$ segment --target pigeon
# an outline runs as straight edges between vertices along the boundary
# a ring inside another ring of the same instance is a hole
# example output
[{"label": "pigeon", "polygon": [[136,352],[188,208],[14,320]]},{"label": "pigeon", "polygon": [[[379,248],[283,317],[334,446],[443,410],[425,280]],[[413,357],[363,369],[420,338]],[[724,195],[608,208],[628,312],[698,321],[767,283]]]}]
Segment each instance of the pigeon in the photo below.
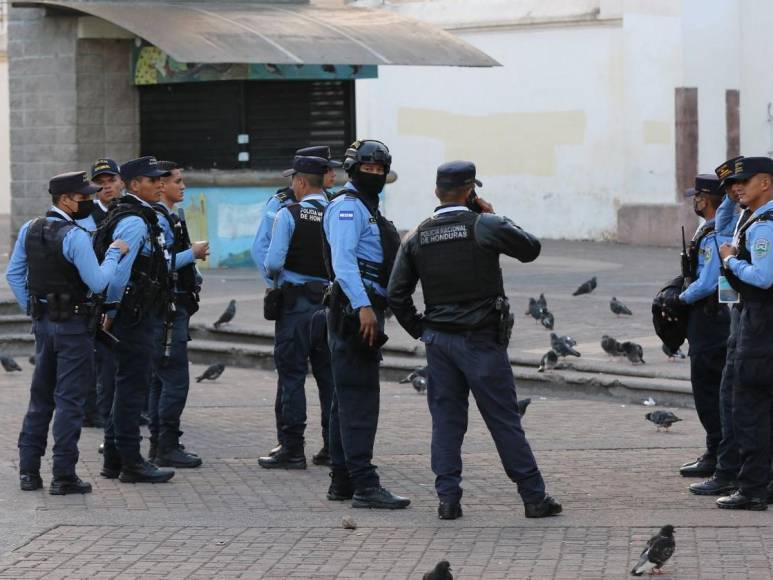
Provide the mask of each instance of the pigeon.
[{"label": "pigeon", "polygon": [[576,296],[591,293],[597,286],[597,279],[594,275],[594,277],[587,281],[577,288],[577,290],[571,295]]},{"label": "pigeon", "polygon": [[631,571],[631,576],[642,576],[646,571],[650,574],[660,575],[662,567],[675,551],[674,528],[671,524],[662,527],[658,534],[649,539],[637,563]]},{"label": "pigeon", "polygon": [[675,351],[671,351],[665,344],[662,344],[662,350],[664,354],[668,357],[669,361],[673,362],[676,359],[686,359],[685,354],[679,348]]},{"label": "pigeon", "polygon": [[418,368],[413,371],[406,377],[400,380],[399,383],[405,384],[410,382],[415,390],[418,392],[425,392],[427,388],[427,366]]},{"label": "pigeon", "polygon": [[525,314],[529,315],[537,321],[541,320],[543,310],[536,299],[532,298],[529,298],[529,304],[528,309]]},{"label": "pigeon", "polygon": [[537,372],[543,372],[546,370],[552,370],[556,365],[558,361],[558,356],[553,350],[549,350],[542,358]]},{"label": "pigeon", "polygon": [[621,347],[622,353],[626,356],[628,360],[634,364],[640,363],[644,364],[645,362],[643,358],[643,349],[639,344],[627,341],[622,343]]},{"label": "pigeon", "polygon": [[527,408],[530,404],[531,402],[531,398],[524,398],[526,399],[518,400],[517,403],[518,411],[520,416],[523,417],[525,414]]},{"label": "pigeon", "polygon": [[450,563],[446,560],[441,560],[431,571],[424,574],[423,576],[423,580],[453,580],[453,576],[451,573]]},{"label": "pigeon", "polygon": [[613,357],[623,355],[622,347],[621,343],[612,337],[607,335],[603,335],[601,341],[601,346],[604,351],[609,355]]},{"label": "pigeon", "polygon": [[554,333],[551,333],[551,346],[553,351],[560,357],[573,356],[580,357],[581,355],[577,350],[573,348],[577,343],[570,337],[566,336],[559,336]]},{"label": "pigeon", "polygon": [[614,314],[618,316],[623,315],[632,315],[632,311],[621,302],[619,301],[613,296],[610,302],[610,309]]},{"label": "pigeon", "polygon": [[538,305],[544,310],[547,310],[547,302],[545,297],[543,293],[542,292],[537,300]]},{"label": "pigeon", "polygon": [[673,412],[661,410],[654,410],[656,411],[649,412],[645,414],[645,419],[648,420],[656,425],[659,432],[662,427],[667,431],[673,424],[682,420],[673,413]]},{"label": "pigeon", "polygon": [[35,366],[36,362],[36,357],[34,354],[29,356],[28,361],[30,365]]},{"label": "pigeon", "polygon": [[14,359],[14,358],[9,355],[2,354],[4,355],[0,355],[0,364],[2,364],[3,369],[7,372],[22,371],[22,369]]},{"label": "pigeon", "polygon": [[228,323],[232,321],[235,315],[236,311],[236,301],[231,299],[226,309],[220,317],[214,324],[214,326],[217,330],[221,325]]},{"label": "pigeon", "polygon": [[342,519],[342,527],[345,529],[353,530],[357,529],[357,525],[355,521],[352,517],[348,516],[344,516]]},{"label": "pigeon", "polygon": [[210,380],[214,381],[221,376],[225,369],[225,364],[218,363],[209,366],[200,376],[196,378],[196,383],[201,382],[204,380]]},{"label": "pigeon", "polygon": [[331,74],[335,74],[336,72],[336,68],[334,65],[326,64],[321,67],[324,72]]},{"label": "pigeon", "polygon": [[554,315],[544,308],[539,322],[548,330],[553,330],[555,321],[554,320]]}]

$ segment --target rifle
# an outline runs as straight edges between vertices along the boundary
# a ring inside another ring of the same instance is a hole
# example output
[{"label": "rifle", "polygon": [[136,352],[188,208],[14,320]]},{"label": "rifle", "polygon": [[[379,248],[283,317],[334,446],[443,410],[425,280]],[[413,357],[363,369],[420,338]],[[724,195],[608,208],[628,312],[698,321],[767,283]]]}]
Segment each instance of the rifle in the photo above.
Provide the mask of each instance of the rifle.
[{"label": "rifle", "polygon": [[167,289],[168,293],[163,332],[163,342],[164,350],[162,358],[162,365],[167,363],[171,357],[172,345],[173,326],[176,314],[175,296],[178,276],[176,270],[176,240],[180,239],[182,227],[180,222],[172,220],[174,238],[171,247],[171,255],[170,266],[168,274]]},{"label": "rifle", "polygon": [[684,281],[683,284],[683,288],[688,287],[692,282],[689,253],[688,253],[685,235],[684,226],[681,229],[682,241],[681,264],[682,276]]}]

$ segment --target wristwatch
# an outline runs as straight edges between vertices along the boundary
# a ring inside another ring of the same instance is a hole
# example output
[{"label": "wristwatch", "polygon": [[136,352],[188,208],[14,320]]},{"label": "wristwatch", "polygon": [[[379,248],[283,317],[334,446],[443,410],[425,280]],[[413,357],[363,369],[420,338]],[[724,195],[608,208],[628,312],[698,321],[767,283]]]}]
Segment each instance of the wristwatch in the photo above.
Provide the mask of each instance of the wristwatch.
[{"label": "wristwatch", "polygon": [[723,266],[727,269],[729,269],[729,260],[736,257],[737,256],[731,255],[730,255],[723,259]]}]

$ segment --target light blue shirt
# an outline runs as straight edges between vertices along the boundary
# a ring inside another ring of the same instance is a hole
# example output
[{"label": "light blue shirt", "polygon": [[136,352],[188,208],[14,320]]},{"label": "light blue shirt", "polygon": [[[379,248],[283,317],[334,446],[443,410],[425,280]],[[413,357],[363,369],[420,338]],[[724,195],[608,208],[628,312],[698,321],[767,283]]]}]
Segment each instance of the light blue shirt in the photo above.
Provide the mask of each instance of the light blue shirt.
[{"label": "light blue shirt", "polygon": [[274,221],[279,210],[295,202],[291,198],[281,202],[277,196],[286,190],[281,190],[273,195],[267,200],[256,235],[251,248],[251,256],[258,269],[261,276],[268,285],[274,285],[265,267],[266,256],[270,245]]},{"label": "light blue shirt", "polygon": [[[119,302],[122,298],[129,281],[133,264],[138,254],[146,256],[151,255],[152,249],[150,238],[150,233],[142,218],[132,215],[120,220],[114,229],[112,237],[114,241],[120,239],[125,241],[129,247],[128,252],[119,264],[115,274],[108,287],[106,299],[108,303]],[[127,193],[147,207],[152,207],[147,203],[130,193]],[[164,239],[160,240],[162,247],[166,245]],[[114,316],[116,312],[112,310],[107,314]]]},{"label": "light blue shirt", "polygon": [[[773,252],[771,252],[771,244],[773,244],[773,221],[760,221],[752,224],[746,232],[746,249],[751,253],[751,263],[734,257],[728,259],[727,266],[735,276],[746,283],[762,289],[767,289],[773,286]],[[770,201],[753,212],[749,219],[753,219],[757,216],[768,211],[773,211],[773,201]]]},{"label": "light blue shirt", "polygon": [[[172,226],[163,213],[156,211],[158,217],[159,223],[164,235],[164,246],[166,251],[168,266],[171,267],[171,248],[174,243],[174,234]],[[195,257],[193,253],[193,249],[190,248],[176,254],[175,259],[175,271],[176,271],[195,262]],[[197,268],[195,268],[195,272],[197,283],[201,284],[203,280]],[[167,208],[170,214],[178,214],[172,209]]]},{"label": "light blue shirt", "polygon": [[[282,207],[278,212],[274,221],[273,230],[264,265],[270,279],[276,279],[279,286],[286,283],[300,285],[309,282],[328,282],[326,278],[315,277],[284,269],[284,265],[295,229],[295,220],[286,207]],[[301,207],[314,208],[310,201],[318,201],[324,206],[328,205],[326,196],[322,192],[308,195],[300,202]],[[322,242],[320,232],[320,243]]]},{"label": "light blue shirt", "polygon": [[[717,236],[716,230],[703,238],[698,249],[698,262],[696,278],[680,296],[681,300],[688,304],[692,304],[709,296],[717,289],[720,267],[720,258],[716,247],[731,239],[729,237]],[[707,226],[716,221],[713,219],[705,221]]]},{"label": "light blue shirt", "polygon": [[[366,294],[366,285],[379,295],[386,297],[386,289],[376,282],[361,279],[358,258],[379,264],[383,262],[383,254],[378,226],[366,207],[359,199],[342,194],[331,201],[325,212],[323,220],[324,231],[331,249],[332,262],[335,278],[348,298],[353,309],[372,305]],[[352,190],[356,189],[350,182],[344,188]]]},{"label": "light blue shirt", "polygon": [[90,215],[83,219],[79,220],[75,220],[76,223],[90,233],[96,232],[97,226],[92,215]]},{"label": "light blue shirt", "polygon": [[[75,266],[82,280],[93,293],[101,293],[115,274],[121,255],[117,248],[109,248],[101,266],[94,252],[89,234],[80,228],[74,227],[64,237],[62,246],[63,254],[66,260]],[[27,311],[29,298],[27,285],[28,259],[25,246],[26,238],[31,221],[24,224],[20,230],[6,272],[6,279],[18,303],[23,311]],[[74,221],[64,212],[53,207],[50,209],[60,214],[69,221]],[[47,217],[47,221],[54,221],[55,217]]]}]

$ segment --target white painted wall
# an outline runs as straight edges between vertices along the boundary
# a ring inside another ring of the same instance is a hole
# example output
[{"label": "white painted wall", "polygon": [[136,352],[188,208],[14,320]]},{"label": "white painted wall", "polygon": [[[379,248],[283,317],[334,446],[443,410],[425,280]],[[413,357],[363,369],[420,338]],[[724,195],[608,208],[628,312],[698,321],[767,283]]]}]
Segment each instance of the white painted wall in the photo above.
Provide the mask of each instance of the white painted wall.
[{"label": "white painted wall", "polygon": [[4,49],[0,54],[0,214],[10,214],[10,204],[11,200],[10,185],[10,130],[9,126],[10,120],[8,72],[8,62]]},{"label": "white painted wall", "polygon": [[[773,4],[770,0],[744,0],[743,18],[737,0],[433,0],[393,0],[382,7],[441,25],[496,58],[504,66],[494,69],[380,67],[379,80],[357,81],[358,136],[382,139],[391,147],[400,180],[388,189],[387,210],[399,227],[410,228],[433,208],[434,169],[442,162],[462,157],[475,161],[484,185],[480,193],[493,201],[497,209],[539,236],[601,239],[617,235],[617,209],[624,204],[671,204],[678,198],[675,181],[674,92],[679,85],[699,87],[699,171],[709,172],[726,158],[725,89],[740,88],[742,97],[742,147],[773,151],[773,122],[766,121],[766,104],[773,99],[773,77],[766,69],[773,58],[773,43],[769,43]],[[760,57],[747,58],[760,45],[766,45]],[[741,35],[741,18],[754,21]]]}]

